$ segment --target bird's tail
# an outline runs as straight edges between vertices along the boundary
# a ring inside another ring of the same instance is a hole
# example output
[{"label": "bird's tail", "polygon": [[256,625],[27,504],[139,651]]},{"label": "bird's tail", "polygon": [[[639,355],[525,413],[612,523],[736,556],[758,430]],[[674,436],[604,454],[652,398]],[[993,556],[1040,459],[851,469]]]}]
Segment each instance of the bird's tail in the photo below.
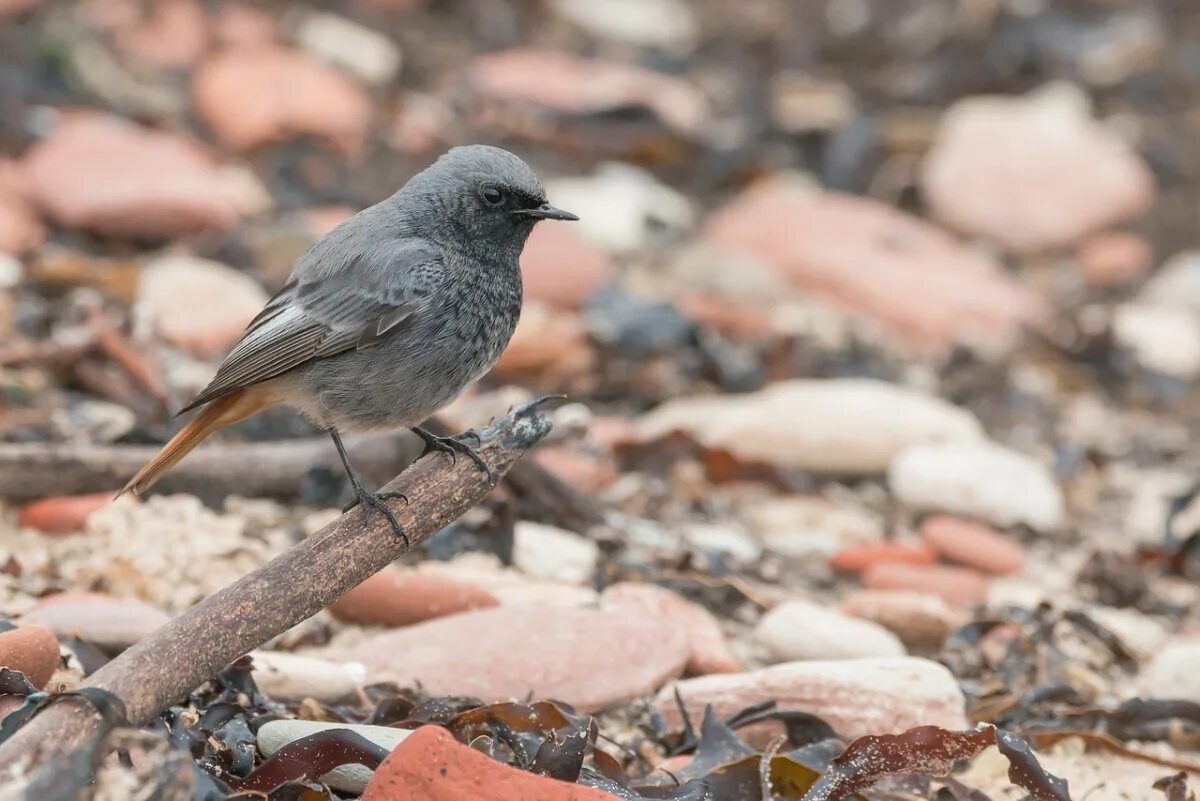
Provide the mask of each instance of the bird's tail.
[{"label": "bird's tail", "polygon": [[124,487],[116,497],[131,492],[136,496],[150,489],[162,476],[205,439],[216,431],[246,418],[269,405],[263,395],[252,387],[238,390],[214,400],[167,442],[162,448]]}]

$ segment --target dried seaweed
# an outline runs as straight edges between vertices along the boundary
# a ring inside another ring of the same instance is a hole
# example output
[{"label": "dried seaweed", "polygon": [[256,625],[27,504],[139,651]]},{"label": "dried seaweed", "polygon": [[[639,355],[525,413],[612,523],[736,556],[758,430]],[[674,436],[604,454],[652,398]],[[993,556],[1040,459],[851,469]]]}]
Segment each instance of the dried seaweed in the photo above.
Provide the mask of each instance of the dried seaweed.
[{"label": "dried seaweed", "polygon": [[1186,773],[1182,771],[1173,775],[1164,777],[1154,782],[1153,788],[1162,791],[1166,797],[1166,801],[1195,801],[1195,793],[1189,789]]},{"label": "dried seaweed", "polygon": [[233,788],[240,791],[267,791],[286,783],[303,783],[310,782],[340,766],[347,764],[361,764],[374,770],[388,754],[388,750],[369,741],[360,735],[347,729],[332,729],[298,739],[286,745],[243,779],[229,782]]}]

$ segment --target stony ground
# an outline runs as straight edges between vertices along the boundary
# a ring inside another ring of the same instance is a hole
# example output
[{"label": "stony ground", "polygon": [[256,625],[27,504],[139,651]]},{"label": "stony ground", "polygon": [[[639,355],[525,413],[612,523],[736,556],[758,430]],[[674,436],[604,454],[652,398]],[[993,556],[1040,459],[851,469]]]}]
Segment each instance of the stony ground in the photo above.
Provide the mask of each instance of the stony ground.
[{"label": "stony ground", "polygon": [[[476,2],[361,0],[305,5],[234,0],[0,0],[0,496],[0,612],[17,623],[0,635],[4,711],[38,688],[66,690],[157,626],[334,519],[348,494],[322,440],[285,480],[247,498],[246,471],[213,459],[147,501],[110,500],[121,480],[80,461],[38,470],[28,454],[90,453],[88,464],[123,464],[131,447],[164,441],[173,419],[308,245],[355,210],[380,199],[450,145],[486,140],[516,150],[544,176],[550,198],[583,221],[539,226],[523,259],[527,300],[517,335],[495,371],[443,417],[455,429],[482,424],[538,392],[566,392],[552,436],[529,457],[566,486],[556,501],[506,485],[427,545],[202,687],[150,729],[115,731],[96,797],[150,798],[157,785],[185,797],[427,799],[821,799],[856,790],[871,798],[1185,799],[1200,769],[1196,514],[1186,493],[1200,477],[1196,396],[1200,365],[1200,156],[1199,7],[1162,0],[927,0]],[[249,441],[262,451],[319,435],[283,411],[249,421],[205,449]],[[382,481],[415,452],[400,438],[375,461]]]}]

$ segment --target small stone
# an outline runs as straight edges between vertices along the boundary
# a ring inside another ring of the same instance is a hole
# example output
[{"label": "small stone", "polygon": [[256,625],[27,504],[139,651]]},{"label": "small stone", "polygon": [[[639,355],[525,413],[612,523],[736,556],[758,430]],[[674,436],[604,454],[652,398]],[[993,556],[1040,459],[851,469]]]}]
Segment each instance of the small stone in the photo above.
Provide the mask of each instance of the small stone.
[{"label": "small stone", "polygon": [[275,18],[271,13],[247,4],[228,1],[221,3],[213,23],[213,34],[219,43],[228,47],[247,46],[259,46],[275,42],[278,36],[278,26]]},{"label": "small stone", "polygon": [[139,641],[170,621],[170,616],[158,609],[140,601],[90,593],[63,593],[45,597],[23,615],[21,619],[40,625],[61,636],[74,636],[107,651],[121,651]]},{"label": "small stone", "polygon": [[684,540],[692,548],[709,553],[720,554],[737,562],[745,564],[756,562],[762,555],[762,547],[744,530],[735,524],[723,523],[694,523],[686,526],[682,531]]},{"label": "small stone", "polygon": [[1200,703],[1200,672],[1196,669],[1200,655],[1200,639],[1193,637],[1177,637],[1168,643],[1144,668],[1138,678],[1137,684],[1144,696],[1155,698],[1168,698]]},{"label": "small stone", "polygon": [[949,729],[966,729],[965,701],[956,679],[944,666],[932,661],[911,656],[842,660],[821,660],[787,663],[744,673],[707,676],[679,681],[662,689],[655,699],[655,706],[673,731],[682,729],[682,720],[675,699],[676,692],[682,697],[685,709],[696,726],[702,719],[706,705],[713,705],[716,716],[722,719],[762,702],[773,701],[780,710],[796,710],[815,715],[830,724],[841,737],[851,738],[871,734],[898,733],[919,725],[934,725]]},{"label": "small stone", "polygon": [[1165,305],[1131,302],[1116,307],[1112,322],[1112,332],[1117,343],[1131,352],[1139,364],[1145,369],[1182,379],[1191,379],[1200,373],[1200,319],[1194,311],[1174,305]]},{"label": "small stone", "polygon": [[81,532],[92,513],[112,502],[114,492],[101,492],[86,495],[68,496],[43,499],[23,506],[18,514],[18,526],[36,529],[47,534],[67,534]]},{"label": "small stone", "polygon": [[601,610],[557,607],[501,607],[447,617],[368,638],[338,657],[366,663],[369,682],[393,681],[405,687],[420,683],[425,692],[435,695],[469,695],[488,701],[534,698],[556,698],[590,714],[651,692],[682,671],[691,654],[687,633],[661,620]]},{"label": "small stone", "polygon": [[21,672],[36,688],[43,689],[57,668],[60,660],[60,652],[57,640],[53,633],[45,628],[33,625],[27,625],[6,631],[0,632],[0,666]]},{"label": "small stone", "polygon": [[543,224],[535,227],[520,258],[523,283],[526,299],[544,302],[556,308],[569,309],[580,309],[597,290],[613,278],[613,266],[606,254],[589,243],[567,225]]},{"label": "small stone", "polygon": [[862,581],[866,587],[874,589],[924,592],[938,596],[950,604],[958,606],[969,606],[983,603],[987,600],[988,580],[982,575],[966,568],[937,565],[918,565],[895,562],[875,563],[862,574]]},{"label": "small stone", "polygon": [[1184,309],[1200,313],[1200,251],[1186,251],[1174,255],[1147,281],[1138,294],[1138,301],[1150,305]]},{"label": "small stone", "polygon": [[948,636],[967,622],[968,616],[961,610],[950,606],[939,596],[923,592],[899,590],[860,590],[847,596],[839,608],[846,614],[872,621],[889,630],[909,647],[932,650],[940,648]]},{"label": "small stone", "polygon": [[158,330],[173,344],[197,355],[210,357],[221,354],[241,338],[247,325],[261,310],[269,298],[265,291],[250,277],[220,263],[184,255],[167,255],[149,264],[142,270],[138,298]]},{"label": "small stone", "polygon": [[303,135],[321,138],[343,151],[355,154],[360,150],[371,115],[371,105],[360,86],[334,69],[302,53],[273,45],[236,47],[214,56],[201,65],[194,79],[193,96],[198,113],[230,148],[245,150]]},{"label": "small stone", "polygon": [[743,669],[742,663],[733,654],[716,618],[706,609],[667,589],[652,584],[629,582],[620,582],[607,587],[601,597],[602,607],[632,614],[645,614],[661,618],[684,630],[687,634],[691,648],[686,671],[691,675],[738,672]]},{"label": "small stone", "polygon": [[857,508],[841,506],[821,497],[788,496],[757,501],[746,511],[766,549],[784,556],[801,557],[816,555],[828,556],[849,547],[878,542],[883,534],[882,520]]},{"label": "small stone", "polygon": [[[899,452],[916,443],[980,440],[982,427],[971,413],[936,398],[880,381],[861,379],[836,379],[828,380],[790,380],[773,384],[758,392],[727,396],[711,396],[670,400],[639,420],[639,429],[645,439],[655,439],[682,430],[708,448],[723,448],[739,459],[825,473],[868,475],[883,472]],[[805,425],[782,425],[786,420],[805,420]]]},{"label": "small stone", "polygon": [[160,70],[183,69],[192,66],[203,55],[208,43],[208,27],[204,9],[199,0],[161,0],[149,6],[149,13],[147,17],[117,31],[115,44],[142,66]]},{"label": "small stone", "polygon": [[1024,550],[1019,543],[1010,536],[982,524],[945,515],[934,515],[921,522],[921,533],[926,543],[948,561],[955,562],[991,575],[1002,575],[1019,573],[1024,569],[1026,562]]},{"label": "small stone", "polygon": [[[619,163],[605,163],[592,176],[556,179],[547,182],[547,193],[556,204],[578,215],[581,220],[573,225],[591,242],[614,254],[632,254],[644,251],[653,244],[685,232],[694,225],[697,214],[694,204],[688,197],[661,182],[649,172],[630,165]],[[560,272],[568,262],[561,262],[557,266]],[[568,272],[578,269],[573,264]],[[543,225],[535,229],[535,237]]]},{"label": "small stone", "polygon": [[599,38],[638,46],[659,48],[683,53],[692,50],[696,45],[699,31],[692,7],[683,0],[591,0],[581,3],[570,0],[554,0],[552,7],[556,13]]},{"label": "small stone", "polygon": [[459,743],[449,732],[437,725],[424,725],[408,736],[382,763],[362,796],[362,801],[519,801],[613,801],[615,796],[594,788],[553,779],[506,765],[469,746]]},{"label": "small stone", "polygon": [[533,453],[532,457],[542,468],[577,491],[589,495],[602,491],[616,482],[620,477],[617,467],[611,457],[593,453],[570,445],[548,445],[538,447]]},{"label": "small stone", "polygon": [[1053,529],[1061,524],[1064,514],[1063,497],[1050,472],[1038,461],[1024,454],[987,442],[967,443],[947,443],[914,445],[901,452],[894,460],[888,472],[888,483],[899,500],[914,509],[943,511],[977,518],[1005,527],[1023,523],[1037,530]]},{"label": "small stone", "polygon": [[1087,608],[1086,613],[1101,625],[1112,633],[1141,660],[1147,660],[1154,656],[1168,643],[1171,635],[1163,624],[1147,615],[1132,609],[1095,605]]},{"label": "small stone", "polygon": [[925,542],[901,540],[889,540],[877,542],[857,544],[841,549],[830,558],[830,565],[838,570],[859,573],[864,572],[876,564],[891,563],[922,565],[933,564],[936,560],[936,554]]},{"label": "small stone", "polygon": [[23,161],[31,198],[58,223],[111,235],[168,238],[199,231],[230,228],[239,218],[239,208],[217,166],[195,142],[178,135],[139,127],[113,116],[91,112],[64,113],[48,139],[30,148]]},{"label": "small stone", "polygon": [[1015,250],[1029,252],[1070,245],[1088,234],[1147,212],[1156,195],[1152,173],[1134,151],[1114,134],[1093,119],[1074,93],[1051,88],[1023,97],[986,96],[963,99],[946,111],[921,175],[921,186],[934,214],[964,232],[992,238]]},{"label": "small stone", "polygon": [[821,659],[856,659],[872,657],[903,656],[906,652],[904,646],[896,636],[884,628],[868,621],[849,617],[804,600],[789,600],[774,607],[762,617],[754,631],[755,638],[769,653],[773,662],[786,662]]},{"label": "small stone", "polygon": [[350,72],[370,85],[386,85],[399,75],[402,61],[400,49],[388,36],[345,17],[330,13],[314,12],[306,15],[296,31],[296,43],[301,49],[323,61]]},{"label": "small stone", "polygon": [[[38,219],[34,210],[24,197],[15,193],[6,192],[0,183],[0,255],[23,253],[37,249],[46,240],[46,231]],[[0,171],[4,167],[0,163]]]},{"label": "small stone", "polygon": [[[299,739],[331,730],[348,730],[389,751],[393,751],[414,733],[410,730],[381,726],[292,719],[281,719],[266,722],[257,730],[257,748],[266,757],[272,756],[285,746]],[[338,767],[321,776],[318,780],[334,789],[353,794],[362,794],[375,772],[360,763],[350,763]]]},{"label": "small stone", "polygon": [[527,575],[537,578],[575,584],[589,584],[594,581],[599,557],[599,546],[592,541],[568,531],[551,526],[527,521],[520,521],[515,525],[512,561],[514,566]]},{"label": "small stone", "polygon": [[584,323],[576,313],[557,310],[547,304],[527,299],[523,306],[519,322],[513,336],[495,368],[499,374],[507,376],[524,375],[552,375],[583,370],[591,361],[591,352]]},{"label": "small stone", "polygon": [[1075,254],[1082,276],[1089,285],[1100,287],[1110,287],[1126,283],[1146,273],[1151,267],[1154,254],[1152,245],[1144,238],[1136,234],[1116,231],[1100,233],[1089,237],[1080,243]]},{"label": "small stone", "polygon": [[305,655],[273,651],[256,651],[251,653],[253,660],[253,677],[258,687],[272,700],[297,702],[309,698],[325,703],[334,703],[352,694],[365,682],[366,668],[360,663],[342,663]]},{"label": "small stone", "polygon": [[498,601],[493,594],[473,584],[457,581],[447,575],[396,568],[388,568],[370,577],[344,595],[329,607],[329,611],[340,620],[369,625],[404,626],[475,609],[497,606]]}]

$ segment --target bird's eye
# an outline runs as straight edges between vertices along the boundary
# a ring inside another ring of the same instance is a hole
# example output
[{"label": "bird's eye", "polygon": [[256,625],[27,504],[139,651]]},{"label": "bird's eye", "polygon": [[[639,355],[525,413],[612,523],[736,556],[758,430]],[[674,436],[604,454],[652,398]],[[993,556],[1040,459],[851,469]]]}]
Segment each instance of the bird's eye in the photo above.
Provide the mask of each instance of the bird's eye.
[{"label": "bird's eye", "polygon": [[504,194],[499,188],[492,186],[487,186],[482,191],[482,195],[485,201],[492,206],[498,206],[502,204],[505,198]]}]

